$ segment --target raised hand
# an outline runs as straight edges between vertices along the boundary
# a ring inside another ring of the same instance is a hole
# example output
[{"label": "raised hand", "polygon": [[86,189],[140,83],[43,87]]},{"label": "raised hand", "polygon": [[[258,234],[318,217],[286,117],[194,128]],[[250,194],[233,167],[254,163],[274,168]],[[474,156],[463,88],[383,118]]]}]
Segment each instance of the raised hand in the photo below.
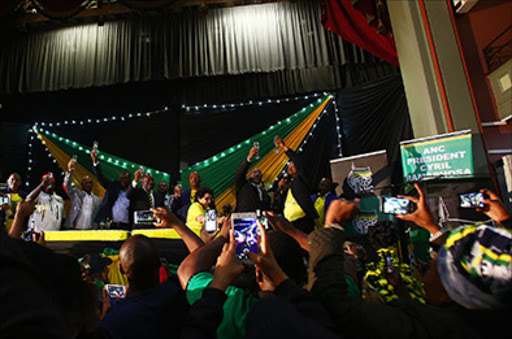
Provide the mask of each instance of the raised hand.
[{"label": "raised hand", "polygon": [[356,203],[341,199],[339,200],[333,200],[330,205],[326,213],[325,220],[325,225],[336,223],[344,226],[356,216],[360,211],[360,210]]},{"label": "raised hand", "polygon": [[258,148],[253,146],[253,148],[252,146],[249,152],[248,158],[251,159],[259,152],[259,149]]},{"label": "raised hand", "polygon": [[91,158],[94,164],[96,164],[98,161],[98,156],[97,151],[96,149],[92,149],[90,155],[91,153]]},{"label": "raised hand", "polygon": [[177,225],[181,225],[182,223],[174,213],[165,208],[161,207],[156,207],[158,208],[150,208],[153,213],[154,217],[159,219],[160,221],[159,222],[155,222],[154,225],[158,228],[172,228],[176,226]]},{"label": "raised hand", "polygon": [[271,225],[274,229],[285,233],[290,235],[297,231],[297,228],[289,221],[282,216],[283,215],[276,216],[274,212],[264,212],[265,217],[266,217]]},{"label": "raised hand", "polygon": [[286,148],[286,146],[284,142],[281,137],[277,136],[275,136],[274,141],[274,145],[275,143],[276,147],[281,147]]},{"label": "raised hand", "polygon": [[137,169],[139,170],[135,171],[134,175],[134,179],[136,182],[140,182],[138,181],[143,177],[144,173],[142,169]]},{"label": "raised hand", "polygon": [[231,216],[229,215],[227,216],[226,216],[224,221],[220,230],[220,236],[222,236],[226,239],[229,239],[230,235],[231,227]]},{"label": "raised hand", "polygon": [[205,245],[212,241],[216,236],[219,232],[219,230],[216,231],[212,233],[208,233],[205,228],[205,227],[204,223],[200,231],[200,238],[203,242]]},{"label": "raised hand", "polygon": [[413,222],[419,226],[428,230],[433,234],[437,233],[440,229],[439,226],[434,223],[430,212],[426,204],[425,197],[423,192],[416,182],[414,185],[419,195],[419,199],[414,197],[407,196],[403,196],[399,195],[398,197],[411,201],[417,205],[417,209],[413,213],[402,215],[397,215],[396,218],[404,220]]},{"label": "raised hand", "polygon": [[16,208],[16,216],[18,216],[21,218],[25,218],[30,215],[34,211],[35,207],[35,199],[27,199],[25,200],[24,200],[19,203],[18,204]]},{"label": "raised hand", "polygon": [[229,243],[225,243],[223,247],[222,252],[218,258],[216,264],[214,273],[214,277],[208,286],[211,288],[216,288],[220,290],[225,291],[230,284],[239,276],[243,273],[245,266],[241,262],[236,259],[236,242],[234,238],[234,232],[230,230],[229,239],[230,239]]},{"label": "raised hand", "polygon": [[266,231],[258,219],[257,221],[258,227],[261,235],[259,238],[259,255],[251,252],[247,253],[248,257],[255,263],[256,267],[260,270],[273,282],[274,286],[277,286],[284,281],[288,279],[288,277],[280,267],[277,262],[269,245],[267,239]]},{"label": "raised hand", "polygon": [[44,231],[38,231],[40,232],[35,232],[32,234],[32,238],[33,242],[38,244],[42,246],[46,246],[45,235],[44,236]]},{"label": "raised hand", "polygon": [[483,189],[479,191],[490,198],[483,200],[484,206],[483,208],[477,208],[477,212],[482,212],[492,219],[497,222],[501,222],[506,220],[511,217],[510,213],[505,209],[505,207],[497,195],[493,192],[487,189]]},{"label": "raised hand", "polygon": [[76,164],[77,163],[76,159],[72,158],[71,157],[67,165],[68,171],[69,172],[73,172],[75,170]]}]

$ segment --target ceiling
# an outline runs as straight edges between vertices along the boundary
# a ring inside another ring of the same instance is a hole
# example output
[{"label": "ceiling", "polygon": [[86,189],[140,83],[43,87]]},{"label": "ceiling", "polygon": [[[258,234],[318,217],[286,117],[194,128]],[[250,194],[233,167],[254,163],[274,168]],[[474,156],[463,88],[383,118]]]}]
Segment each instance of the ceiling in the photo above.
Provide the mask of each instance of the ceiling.
[{"label": "ceiling", "polygon": [[163,12],[167,12],[178,13],[186,7],[197,7],[202,14],[207,15],[209,9],[256,4],[279,2],[283,2],[285,0],[174,0],[176,1],[168,0],[172,4],[161,7],[143,8],[139,6],[130,6],[131,0],[92,0],[87,3],[87,8],[70,17],[60,18],[52,18],[39,12],[40,8],[35,1],[24,0],[10,13],[2,18],[2,22],[0,26],[0,34],[6,35],[15,31],[22,32],[44,30],[60,27],[84,24],[88,24],[96,22],[101,26],[106,21],[110,21],[130,17],[159,15]]}]

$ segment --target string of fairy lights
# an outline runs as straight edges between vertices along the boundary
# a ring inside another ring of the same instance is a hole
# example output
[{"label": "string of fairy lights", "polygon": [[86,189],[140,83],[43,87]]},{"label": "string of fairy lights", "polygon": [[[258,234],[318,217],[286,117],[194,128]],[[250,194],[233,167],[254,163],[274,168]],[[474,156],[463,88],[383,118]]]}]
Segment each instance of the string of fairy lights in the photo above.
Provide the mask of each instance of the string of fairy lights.
[{"label": "string of fairy lights", "polygon": [[[237,103],[212,104],[180,105],[181,109],[187,113],[198,114],[205,110],[220,109],[227,109],[252,106],[261,106],[271,104],[277,104],[310,99],[328,95],[328,92],[319,92],[308,95],[277,99],[253,100],[242,101]],[[77,126],[91,124],[100,124],[108,122],[112,122],[127,121],[131,119],[144,118],[170,111],[168,106],[161,107],[163,108],[145,112],[132,113],[121,115],[113,115],[106,117],[101,117],[82,119],[76,119],[57,121],[41,121],[33,123],[36,126],[53,127],[70,126],[74,125]]]},{"label": "string of fairy lights", "polygon": [[[161,109],[143,113],[133,113],[122,116],[113,116],[106,118],[99,118],[80,120],[68,120],[52,122],[36,122],[32,129],[28,129],[29,133],[27,175],[27,180],[26,185],[28,186],[34,162],[33,156],[34,148],[33,144],[37,131],[53,137],[80,151],[90,154],[91,149],[79,144],[76,142],[56,135],[56,134],[42,127],[53,127],[92,124],[99,124],[116,121],[125,121],[129,119],[140,118],[148,118],[153,115],[168,111],[168,106]],[[297,152],[301,153],[308,142],[313,136],[315,130],[319,122],[324,115],[328,113],[328,107],[333,104],[336,121],[336,128],[338,136],[338,155],[342,157],[341,138],[341,133],[339,123],[340,119],[338,109],[334,95],[326,92],[303,96],[281,99],[251,100],[234,104],[223,104],[219,105],[215,104],[203,105],[182,105],[181,109],[187,112],[193,111],[195,112],[207,109],[225,109],[226,107],[233,108],[253,105],[260,106],[270,104],[276,104],[293,101],[306,100],[319,97],[323,94],[325,96],[329,95],[330,100],[315,122],[307,135],[297,149]],[[240,148],[244,143],[251,144],[251,137],[240,143],[201,162],[189,167],[188,170],[195,166],[202,165],[206,166],[221,159],[228,154],[233,152]],[[140,165],[119,158],[100,154],[99,158],[119,167],[123,169],[136,168]],[[271,131],[279,125],[283,123],[290,123],[292,118],[296,118],[307,110],[305,106],[303,109],[286,119],[279,121],[262,132],[263,135]],[[46,146],[44,140],[40,138],[48,157],[51,158],[53,163],[57,164],[57,161]],[[154,170],[156,174],[162,174],[168,178],[169,173],[157,170]],[[286,172],[286,165],[278,177]],[[319,99],[315,102],[320,103],[323,99]],[[314,107],[313,102],[308,107]],[[150,168],[146,172],[151,173]],[[62,175],[66,174],[62,171]]]}]

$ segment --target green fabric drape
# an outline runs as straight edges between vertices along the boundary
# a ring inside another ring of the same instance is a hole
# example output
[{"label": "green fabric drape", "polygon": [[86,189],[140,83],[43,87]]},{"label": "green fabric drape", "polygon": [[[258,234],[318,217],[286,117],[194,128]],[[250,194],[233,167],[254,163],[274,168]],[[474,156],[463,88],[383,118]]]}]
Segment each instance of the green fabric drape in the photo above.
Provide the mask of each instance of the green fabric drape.
[{"label": "green fabric drape", "polygon": [[[72,155],[76,155],[78,164],[88,173],[78,171],[73,181],[74,183],[78,179],[80,174],[84,174],[94,173],[92,162],[90,155],[91,147],[76,142],[57,135],[46,130],[43,132],[35,128],[42,141],[48,142],[46,146],[56,160],[63,171],[67,170],[67,163]],[[99,150],[99,158],[103,173],[108,180],[114,180],[118,179],[119,173],[124,170],[128,170],[132,175],[141,165],[145,167],[146,172],[152,174],[156,182],[164,181],[168,182],[169,178],[169,174],[165,172],[152,168],[148,168],[142,164],[133,162]],[[95,192],[102,195],[102,191],[99,190]]]},{"label": "green fabric drape", "polygon": [[[236,170],[241,163],[247,156],[254,141],[258,141],[260,145],[260,157],[264,158],[268,153],[276,151],[273,140],[276,135],[286,138],[291,133],[321,105],[331,97],[318,99],[315,103],[314,103],[285,119],[254,136],[236,145],[205,160],[204,161],[181,172],[180,177],[185,188],[189,188],[188,178],[191,172],[197,171],[201,174],[202,180],[202,186],[210,187],[217,196],[230,187],[234,182],[233,176]],[[271,181],[276,178],[264,178],[264,180],[270,179]]]},{"label": "green fabric drape", "polygon": [[[331,100],[332,95],[321,98],[265,130],[179,173],[185,189],[189,186],[188,177],[192,171],[198,171],[202,177],[202,185],[212,188],[217,196],[224,194],[231,188],[234,182],[234,172],[246,157],[255,140],[259,142],[261,163],[255,162],[255,165],[260,165],[268,167],[267,175],[263,179],[269,186],[286,163],[282,154],[277,164],[277,156],[273,157],[275,150],[273,139],[277,135],[286,140],[288,144],[296,148],[301,143],[327,103]],[[72,155],[77,155],[77,161],[79,165],[73,178],[75,184],[81,182],[82,175],[93,175],[94,171],[90,155],[91,148],[72,140],[67,139],[49,131],[33,127],[64,172]],[[143,164],[130,161],[105,152],[100,149],[99,156],[103,172],[108,180],[116,180],[121,171],[127,170],[133,174]],[[153,168],[146,168],[146,172],[152,174],[157,182],[169,180],[169,173]],[[101,196],[104,192],[100,186],[95,183],[95,193]],[[226,201],[232,203],[235,197],[231,196]]]}]

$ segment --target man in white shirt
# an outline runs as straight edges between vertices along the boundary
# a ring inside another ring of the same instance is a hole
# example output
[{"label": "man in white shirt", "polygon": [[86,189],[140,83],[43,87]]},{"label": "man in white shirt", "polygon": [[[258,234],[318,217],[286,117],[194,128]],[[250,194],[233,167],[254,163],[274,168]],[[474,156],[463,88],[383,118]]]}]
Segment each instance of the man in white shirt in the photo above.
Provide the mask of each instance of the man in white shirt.
[{"label": "man in white shirt", "polygon": [[96,229],[97,225],[94,219],[99,209],[101,203],[101,199],[92,193],[92,188],[93,184],[92,179],[88,176],[84,176],[82,179],[82,191],[71,184],[72,175],[76,165],[76,160],[72,158],[68,163],[68,170],[65,175],[64,180],[64,187],[70,199],[72,204],[69,216],[65,223],[64,228],[81,230]]},{"label": "man in white shirt", "polygon": [[[54,192],[55,188],[55,180],[52,176],[51,182],[39,195],[36,201],[35,209],[31,216],[30,215],[28,226],[36,231],[60,231],[63,218],[65,212],[64,207],[64,202],[62,198]],[[42,182],[47,177],[51,174],[47,174],[42,177]]]}]

